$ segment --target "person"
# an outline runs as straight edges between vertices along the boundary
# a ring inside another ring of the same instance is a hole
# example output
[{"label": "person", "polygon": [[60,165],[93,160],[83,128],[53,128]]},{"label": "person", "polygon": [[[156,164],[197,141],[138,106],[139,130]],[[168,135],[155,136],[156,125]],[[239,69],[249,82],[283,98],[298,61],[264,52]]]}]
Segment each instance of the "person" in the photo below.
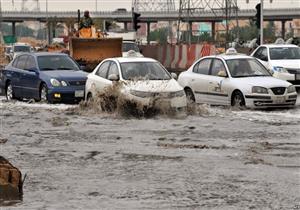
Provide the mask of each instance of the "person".
[{"label": "person", "polygon": [[79,30],[81,30],[83,28],[91,28],[94,24],[92,18],[91,18],[88,10],[87,9],[84,13],[84,17],[80,20],[79,26]]},{"label": "person", "polygon": [[92,27],[94,24],[94,23],[91,17],[90,16],[89,12],[87,9],[84,13],[84,17],[80,20],[79,25],[79,36],[84,38],[88,38],[92,37]]}]

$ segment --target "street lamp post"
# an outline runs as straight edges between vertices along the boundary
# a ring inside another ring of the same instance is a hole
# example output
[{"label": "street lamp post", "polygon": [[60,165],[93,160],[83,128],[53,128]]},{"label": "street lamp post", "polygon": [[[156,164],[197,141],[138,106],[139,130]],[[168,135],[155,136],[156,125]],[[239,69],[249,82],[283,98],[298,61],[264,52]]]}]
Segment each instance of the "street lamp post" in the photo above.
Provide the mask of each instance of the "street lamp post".
[{"label": "street lamp post", "polygon": [[264,5],[264,0],[261,0],[261,4],[260,11],[261,9],[260,16],[260,45],[263,45],[264,34],[263,33],[264,21],[263,23],[264,19],[264,15],[263,13],[264,9],[263,11]]}]

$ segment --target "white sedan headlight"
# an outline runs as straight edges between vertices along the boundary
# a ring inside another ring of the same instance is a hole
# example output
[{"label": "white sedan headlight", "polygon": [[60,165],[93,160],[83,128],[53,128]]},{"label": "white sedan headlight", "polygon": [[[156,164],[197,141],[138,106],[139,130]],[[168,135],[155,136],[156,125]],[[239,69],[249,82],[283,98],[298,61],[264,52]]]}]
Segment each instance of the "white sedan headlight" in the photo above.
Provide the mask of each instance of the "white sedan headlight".
[{"label": "white sedan headlight", "polygon": [[253,88],[252,86],[252,93],[264,94],[268,94],[268,89],[263,87],[258,86],[254,86]]},{"label": "white sedan headlight", "polygon": [[51,80],[50,78],[50,81],[52,85],[52,86],[57,87],[61,86],[61,83],[56,79],[52,78]]},{"label": "white sedan headlight", "polygon": [[296,92],[296,90],[295,86],[292,85],[287,88],[287,92],[290,93]]},{"label": "white sedan headlight", "polygon": [[288,72],[284,67],[280,67],[277,66],[273,67],[272,71],[273,70],[275,72],[284,73],[288,73]]}]

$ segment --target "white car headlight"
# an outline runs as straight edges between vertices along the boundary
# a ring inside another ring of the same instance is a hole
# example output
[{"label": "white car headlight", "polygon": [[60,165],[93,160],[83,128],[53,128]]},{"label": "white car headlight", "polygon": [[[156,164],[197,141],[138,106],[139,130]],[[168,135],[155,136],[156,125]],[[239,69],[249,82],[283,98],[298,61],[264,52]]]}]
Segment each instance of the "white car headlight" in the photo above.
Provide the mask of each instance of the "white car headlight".
[{"label": "white car headlight", "polygon": [[292,85],[287,88],[287,92],[290,93],[296,92],[296,89],[294,85]]},{"label": "white car headlight", "polygon": [[273,67],[272,71],[273,70],[275,72],[284,73],[288,73],[288,72],[284,67],[280,67],[277,66]]},{"label": "white car headlight", "polygon": [[57,87],[61,86],[61,83],[56,79],[52,78],[51,80],[50,78],[50,81],[52,85],[52,86]]},{"label": "white car headlight", "polygon": [[68,86],[67,82],[63,81],[61,81],[61,85],[64,86]]},{"label": "white car headlight", "polygon": [[263,87],[258,86],[254,86],[253,88],[252,86],[252,93],[264,94],[268,94],[268,89]]}]

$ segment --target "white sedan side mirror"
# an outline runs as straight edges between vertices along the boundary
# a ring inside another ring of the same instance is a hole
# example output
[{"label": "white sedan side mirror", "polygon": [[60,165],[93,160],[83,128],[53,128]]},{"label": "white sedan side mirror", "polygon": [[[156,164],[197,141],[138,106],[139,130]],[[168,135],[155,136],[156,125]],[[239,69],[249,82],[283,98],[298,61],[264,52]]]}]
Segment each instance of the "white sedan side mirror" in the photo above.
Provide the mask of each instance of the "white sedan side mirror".
[{"label": "white sedan side mirror", "polygon": [[177,74],[173,73],[171,73],[172,78],[176,80],[177,80],[178,76],[177,78]]},{"label": "white sedan side mirror", "polygon": [[118,81],[119,80],[119,76],[115,74],[112,74],[108,76],[108,80],[113,81]]}]

